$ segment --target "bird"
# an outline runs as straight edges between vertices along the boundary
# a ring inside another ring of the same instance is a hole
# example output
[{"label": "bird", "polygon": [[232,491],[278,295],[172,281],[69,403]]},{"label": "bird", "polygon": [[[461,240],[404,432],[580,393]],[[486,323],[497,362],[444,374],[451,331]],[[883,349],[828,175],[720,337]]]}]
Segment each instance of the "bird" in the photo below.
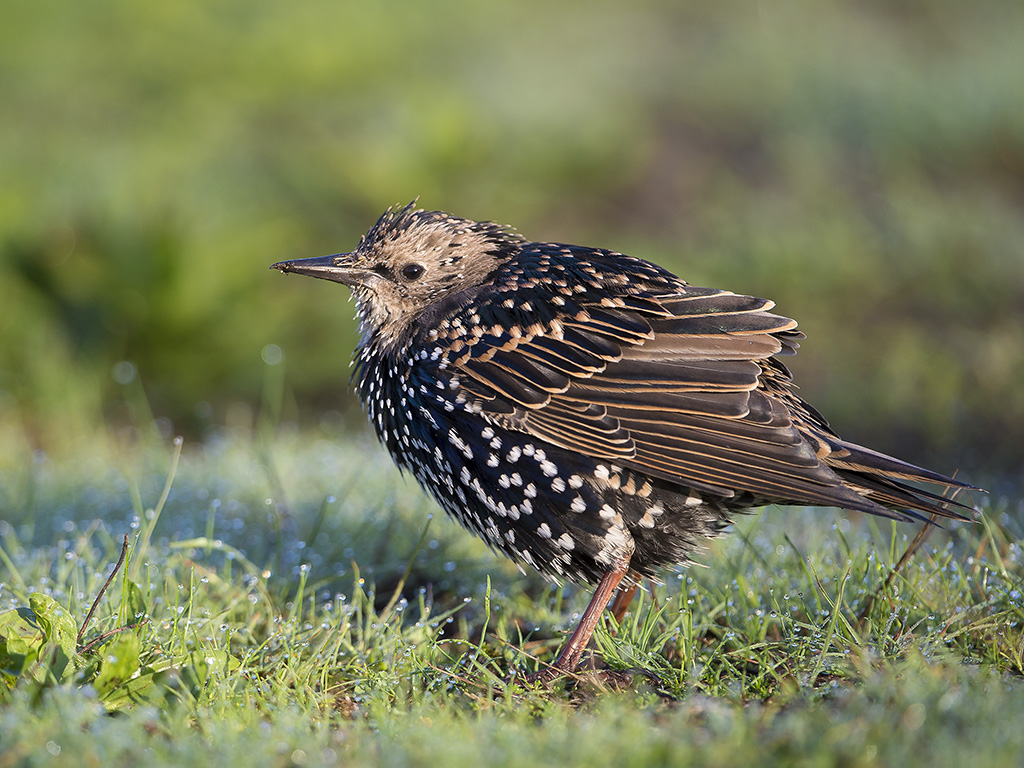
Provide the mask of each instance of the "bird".
[{"label": "bird", "polygon": [[798,396],[782,357],[794,354],[804,336],[792,319],[773,313],[771,300],[691,284],[651,262],[611,250],[529,240],[508,226],[420,209],[416,202],[389,208],[348,253],[278,262],[270,268],[344,284],[354,297],[360,334],[351,381],[377,436],[400,469],[409,472],[446,512],[495,550],[553,580],[596,586],[591,601],[547,672],[550,678],[574,673],[607,606],[621,620],[640,582],[691,562],[696,549],[728,528],[736,514],[771,504],[835,507],[902,521],[968,518],[971,508],[945,496],[974,486],[839,438],[820,413]]}]

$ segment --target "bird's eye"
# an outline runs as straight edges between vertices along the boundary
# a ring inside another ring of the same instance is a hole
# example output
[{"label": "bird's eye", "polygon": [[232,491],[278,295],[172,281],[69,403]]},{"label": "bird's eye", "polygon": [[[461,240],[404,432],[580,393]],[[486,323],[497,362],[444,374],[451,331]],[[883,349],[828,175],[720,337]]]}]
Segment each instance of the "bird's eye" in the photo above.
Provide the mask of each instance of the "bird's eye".
[{"label": "bird's eye", "polygon": [[401,270],[401,274],[407,281],[414,281],[420,278],[425,271],[422,265],[415,263],[411,263],[404,266]]}]

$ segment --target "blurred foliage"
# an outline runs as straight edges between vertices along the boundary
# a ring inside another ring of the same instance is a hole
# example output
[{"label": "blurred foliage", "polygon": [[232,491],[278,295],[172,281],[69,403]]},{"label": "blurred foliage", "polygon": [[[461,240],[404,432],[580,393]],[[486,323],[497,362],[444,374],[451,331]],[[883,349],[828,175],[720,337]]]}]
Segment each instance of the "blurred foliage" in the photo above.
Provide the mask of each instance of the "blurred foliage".
[{"label": "blurred foliage", "polygon": [[26,433],[29,444],[51,449],[110,423],[130,423],[126,404],[147,402],[168,427],[202,435],[221,424],[248,421],[280,348],[286,356],[284,418],[309,424],[323,411],[343,411],[342,423],[360,424],[344,385],[355,334],[345,290],[268,273],[270,262],[349,249],[386,206],[420,196],[422,206],[511,223],[530,237],[613,247],[669,266],[691,281],[772,297],[810,336],[793,365],[803,392],[849,437],[941,468],[1022,466],[1024,413],[1024,66],[1024,7],[1014,2],[706,2],[415,3],[236,0],[150,4],[97,0],[86,4],[41,2],[9,4],[0,31],[0,174],[0,426]]}]

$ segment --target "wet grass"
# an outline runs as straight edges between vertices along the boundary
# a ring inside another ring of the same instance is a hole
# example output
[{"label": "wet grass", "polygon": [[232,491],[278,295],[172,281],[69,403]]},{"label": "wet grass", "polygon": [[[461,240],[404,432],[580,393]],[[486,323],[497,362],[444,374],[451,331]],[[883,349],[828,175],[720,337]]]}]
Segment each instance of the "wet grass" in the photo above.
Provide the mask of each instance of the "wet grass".
[{"label": "wet grass", "polygon": [[[151,445],[126,453],[106,448],[59,459],[36,453],[30,463],[6,453],[0,483],[0,766],[46,764],[57,754],[69,762],[101,765],[208,763],[259,765],[612,764],[963,764],[1011,764],[1024,755],[1024,738],[1016,719],[1024,700],[1024,620],[1019,492],[982,499],[982,522],[934,530],[920,549],[892,575],[917,530],[824,510],[772,509],[738,521],[731,535],[710,545],[700,562],[641,595],[621,626],[599,626],[590,669],[547,690],[523,677],[552,659],[588,598],[587,592],[524,575],[440,515],[411,483],[404,483],[375,446],[287,432],[270,440],[227,434],[202,446]],[[128,555],[80,637],[87,612],[117,561],[127,533]]]}]

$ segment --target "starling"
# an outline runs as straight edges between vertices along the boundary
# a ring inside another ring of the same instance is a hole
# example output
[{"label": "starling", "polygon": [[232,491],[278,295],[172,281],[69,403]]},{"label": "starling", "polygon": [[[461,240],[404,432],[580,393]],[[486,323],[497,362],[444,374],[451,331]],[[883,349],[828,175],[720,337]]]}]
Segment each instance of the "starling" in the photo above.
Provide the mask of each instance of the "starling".
[{"label": "starling", "polygon": [[281,262],[271,268],[347,284],[355,297],[360,330],[353,381],[377,435],[401,470],[409,470],[446,511],[493,548],[551,578],[598,585],[592,600],[555,663],[553,674],[573,672],[612,593],[620,589],[612,610],[621,617],[640,580],[685,563],[702,542],[721,533],[734,513],[769,504],[831,506],[905,521],[936,516],[966,520],[959,504],[907,483],[928,483],[944,489],[971,488],[959,481],[841,439],[815,409],[796,395],[781,356],[794,353],[802,336],[793,320],[771,313],[772,301],[693,285],[652,263],[609,250],[527,240],[507,227],[409,206],[389,209],[349,253]]}]

